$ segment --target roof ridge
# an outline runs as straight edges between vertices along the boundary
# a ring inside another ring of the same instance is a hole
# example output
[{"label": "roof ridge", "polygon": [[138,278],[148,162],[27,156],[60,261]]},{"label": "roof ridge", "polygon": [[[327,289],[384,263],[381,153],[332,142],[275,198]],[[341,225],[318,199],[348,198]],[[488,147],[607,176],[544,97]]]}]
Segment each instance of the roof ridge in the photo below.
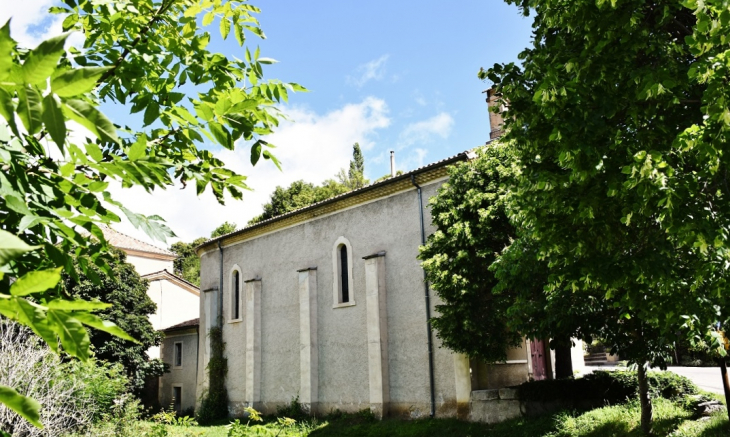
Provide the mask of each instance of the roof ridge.
[{"label": "roof ridge", "polygon": [[[137,250],[145,252],[162,254],[172,256],[178,256],[173,252],[169,251],[168,249],[162,248],[152,244],[148,243],[137,238],[121,232],[115,229],[108,225],[101,225],[102,230],[108,230],[125,238],[125,239],[132,240],[137,243],[141,244],[144,247],[148,247],[152,248],[156,250],[156,252],[139,248],[133,247],[126,247],[122,245],[115,245],[116,247],[125,248],[133,250]],[[124,243],[120,241],[119,243]],[[105,238],[107,237],[105,234]]]},{"label": "roof ridge", "polygon": [[196,251],[206,245],[216,241],[223,241],[226,237],[241,233],[254,227],[258,227],[296,214],[302,211],[315,208],[320,205],[333,202],[341,198],[348,197],[376,186],[384,185],[395,180],[400,180],[423,171],[423,170],[443,164],[450,161],[456,160],[462,156],[472,160],[474,149],[470,149],[452,156],[430,163],[396,176],[391,176],[383,180],[366,185],[357,189],[342,193],[327,199],[325,199],[279,215],[233,231],[205,241],[195,248]]},{"label": "roof ridge", "polygon": [[146,275],[141,275],[142,278],[146,278],[145,277],[163,273],[163,272],[170,275],[179,280],[197,289],[201,288],[200,287],[195,285],[195,284],[165,269],[162,270],[158,271],[145,274]]}]

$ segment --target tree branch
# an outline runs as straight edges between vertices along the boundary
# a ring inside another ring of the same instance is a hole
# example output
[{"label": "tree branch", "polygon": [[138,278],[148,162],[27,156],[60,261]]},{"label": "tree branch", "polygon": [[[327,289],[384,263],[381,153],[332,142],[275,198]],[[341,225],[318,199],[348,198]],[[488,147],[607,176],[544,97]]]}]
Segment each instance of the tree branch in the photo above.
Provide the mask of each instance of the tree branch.
[{"label": "tree branch", "polygon": [[126,47],[112,68],[102,75],[96,84],[101,84],[115,74],[117,69],[129,54],[131,51],[141,40],[157,21],[161,19],[163,14],[171,7],[175,0],[172,0],[168,3],[163,2],[150,20],[140,32],[138,36],[133,40],[130,46]]}]

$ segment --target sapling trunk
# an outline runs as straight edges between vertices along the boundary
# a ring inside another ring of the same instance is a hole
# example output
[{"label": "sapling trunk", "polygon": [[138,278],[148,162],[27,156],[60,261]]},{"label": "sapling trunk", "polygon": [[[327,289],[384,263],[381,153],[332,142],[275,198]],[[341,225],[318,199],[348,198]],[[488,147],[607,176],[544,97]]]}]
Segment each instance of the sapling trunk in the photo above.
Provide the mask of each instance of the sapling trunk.
[{"label": "sapling trunk", "polygon": [[637,373],[639,389],[639,396],[641,411],[641,428],[645,435],[651,435],[652,427],[652,415],[653,417],[652,405],[649,393],[648,381],[646,371],[646,363],[639,363]]},{"label": "sapling trunk", "polygon": [[560,342],[555,348],[555,379],[563,379],[573,377],[573,372],[571,352],[571,341],[569,340],[566,342]]},{"label": "sapling trunk", "polygon": [[727,367],[724,356],[719,359],[719,363],[721,371],[723,385],[727,408],[728,417],[730,421],[730,383],[728,379]]}]

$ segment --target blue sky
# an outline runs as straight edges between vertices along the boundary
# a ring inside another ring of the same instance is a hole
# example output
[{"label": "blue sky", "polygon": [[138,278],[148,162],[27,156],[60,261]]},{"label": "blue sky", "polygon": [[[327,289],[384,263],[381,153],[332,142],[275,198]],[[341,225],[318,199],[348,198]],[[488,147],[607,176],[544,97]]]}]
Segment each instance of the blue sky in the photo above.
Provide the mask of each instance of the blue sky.
[{"label": "blue sky", "polygon": [[[181,239],[186,240],[208,235],[214,227],[226,220],[242,225],[261,211],[261,205],[277,185],[285,186],[298,178],[315,183],[334,176],[339,169],[348,165],[352,144],[356,141],[363,145],[367,177],[373,179],[389,173],[388,150],[395,150],[398,168],[406,171],[483,144],[489,136],[488,113],[482,91],[489,85],[476,78],[478,70],[498,62],[515,62],[520,51],[530,44],[531,20],[521,16],[517,8],[497,0],[465,0],[451,4],[432,1],[398,1],[340,2],[277,0],[254,0],[263,11],[258,17],[267,39],[249,38],[250,47],[261,46],[261,56],[275,58],[280,62],[265,69],[266,77],[300,83],[312,92],[290,95],[290,103],[282,108],[292,121],[285,124],[269,139],[278,146],[276,153],[285,167],[281,173],[267,161],[252,168],[248,162],[249,150],[243,145],[235,152],[219,150],[218,155],[235,170],[250,176],[248,182],[254,190],[241,202],[229,202],[225,207],[217,205],[209,193],[197,199],[193,191],[174,188],[149,195],[139,190],[119,190],[115,195],[135,211],[163,216]],[[13,16],[12,34],[20,42],[32,47],[45,37],[60,33],[60,20],[45,13],[54,0],[25,0],[11,8],[0,8],[0,21]],[[243,53],[233,37],[222,42],[215,23],[209,27],[213,37],[210,49],[243,59]],[[129,124],[135,119],[125,118],[122,111],[108,109],[108,113],[118,124]],[[144,239],[142,235],[125,222],[118,229]]]}]

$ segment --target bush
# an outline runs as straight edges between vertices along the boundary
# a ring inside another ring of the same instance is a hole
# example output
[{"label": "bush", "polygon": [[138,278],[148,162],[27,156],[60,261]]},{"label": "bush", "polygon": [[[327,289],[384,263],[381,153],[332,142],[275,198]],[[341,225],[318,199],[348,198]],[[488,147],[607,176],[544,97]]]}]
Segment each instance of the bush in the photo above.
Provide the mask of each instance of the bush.
[{"label": "bush", "polygon": [[208,375],[208,387],[201,400],[200,406],[196,414],[196,421],[202,425],[212,424],[217,420],[228,417],[228,396],[225,384],[225,380],[227,373],[227,360],[224,356],[225,344],[222,338],[222,332],[220,322],[218,327],[211,328],[208,335],[210,340],[211,356],[207,367]]},{"label": "bush", "polygon": [[13,387],[21,393],[34,398],[41,404],[41,420],[45,427],[44,431],[37,429],[3,405],[0,408],[0,428],[14,435],[32,436],[47,435],[59,435],[63,432],[82,430],[95,421],[105,420],[112,411],[128,402],[127,392],[129,384],[120,365],[100,364],[93,359],[85,363],[74,361],[64,362],[43,343],[29,329],[3,319],[0,323],[0,384]]},{"label": "bush", "polygon": [[[598,371],[577,379],[531,381],[518,386],[520,399],[524,401],[547,402],[561,401],[571,403],[600,400],[609,404],[618,404],[637,397],[638,389],[638,379],[635,371]],[[648,372],[651,398],[661,397],[669,399],[675,399],[688,395],[697,394],[698,388],[688,379],[670,372]]]}]

